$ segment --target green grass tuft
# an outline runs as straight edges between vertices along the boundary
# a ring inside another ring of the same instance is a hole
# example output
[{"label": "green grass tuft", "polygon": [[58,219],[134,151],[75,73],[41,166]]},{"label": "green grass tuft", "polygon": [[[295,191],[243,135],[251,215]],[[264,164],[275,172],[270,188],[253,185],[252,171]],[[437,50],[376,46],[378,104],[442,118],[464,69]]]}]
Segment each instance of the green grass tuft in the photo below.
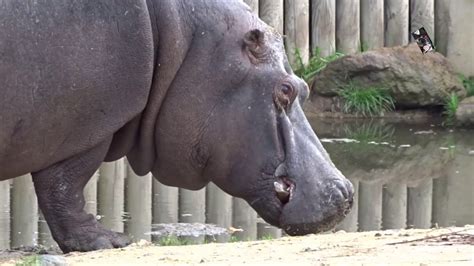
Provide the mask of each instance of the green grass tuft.
[{"label": "green grass tuft", "polygon": [[466,77],[462,74],[459,75],[461,81],[467,92],[467,96],[474,96],[474,76],[468,77]]},{"label": "green grass tuft", "polygon": [[316,48],[313,52],[313,55],[309,59],[307,64],[304,64],[299,50],[297,49],[295,50],[296,66],[294,66],[295,71],[294,72],[296,75],[308,82],[319,72],[325,68],[327,64],[345,55],[344,54],[337,52],[331,55],[324,57],[321,56],[320,48]]},{"label": "green grass tuft", "polygon": [[455,93],[451,93],[449,97],[448,96],[444,105],[444,109],[443,113],[446,117],[445,124],[449,126],[449,125],[453,125],[455,121],[455,115],[459,105],[459,100],[458,96]]},{"label": "green grass tuft", "polygon": [[371,116],[383,114],[386,111],[392,111],[395,107],[395,103],[393,99],[389,93],[385,89],[376,87],[362,87],[351,82],[347,85],[343,86],[338,95],[343,99],[343,112],[347,113],[351,113],[360,114],[364,116]]},{"label": "green grass tuft", "polygon": [[30,256],[26,257],[19,262],[14,265],[18,266],[37,266],[41,265],[39,256],[35,255]]},{"label": "green grass tuft", "polygon": [[273,236],[269,234],[266,234],[262,236],[260,240],[271,240],[275,238]]}]

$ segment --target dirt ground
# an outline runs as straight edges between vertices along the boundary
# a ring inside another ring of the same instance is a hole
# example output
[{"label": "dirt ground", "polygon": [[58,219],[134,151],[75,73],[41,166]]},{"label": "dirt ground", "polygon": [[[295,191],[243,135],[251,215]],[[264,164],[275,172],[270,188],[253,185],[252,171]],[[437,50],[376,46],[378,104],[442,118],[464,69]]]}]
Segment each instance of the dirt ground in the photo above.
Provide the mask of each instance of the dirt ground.
[{"label": "dirt ground", "polygon": [[[83,253],[74,253],[61,256],[68,265],[223,265],[311,265],[383,265],[391,264],[398,265],[474,265],[474,226],[467,226],[438,229],[375,231],[371,232],[353,233],[338,232],[331,234],[312,235],[301,237],[286,237],[280,239],[220,244],[216,243],[199,245],[181,246],[158,246],[148,243],[134,244],[126,248]],[[13,255],[9,258],[0,256],[0,264],[13,265],[22,260],[18,256],[14,259]],[[22,254],[23,260],[26,255]]]}]

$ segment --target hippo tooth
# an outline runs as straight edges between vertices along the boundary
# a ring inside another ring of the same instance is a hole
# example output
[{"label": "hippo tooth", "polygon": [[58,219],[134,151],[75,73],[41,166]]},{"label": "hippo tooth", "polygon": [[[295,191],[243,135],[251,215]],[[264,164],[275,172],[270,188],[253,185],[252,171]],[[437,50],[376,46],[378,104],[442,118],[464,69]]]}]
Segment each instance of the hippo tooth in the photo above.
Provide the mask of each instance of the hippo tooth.
[{"label": "hippo tooth", "polygon": [[282,203],[284,203],[288,202],[290,196],[290,192],[288,186],[287,188],[286,184],[274,181],[274,185],[277,196]]},{"label": "hippo tooth", "polygon": [[275,181],[274,183],[274,187],[277,193],[286,193],[288,189],[284,183]]}]

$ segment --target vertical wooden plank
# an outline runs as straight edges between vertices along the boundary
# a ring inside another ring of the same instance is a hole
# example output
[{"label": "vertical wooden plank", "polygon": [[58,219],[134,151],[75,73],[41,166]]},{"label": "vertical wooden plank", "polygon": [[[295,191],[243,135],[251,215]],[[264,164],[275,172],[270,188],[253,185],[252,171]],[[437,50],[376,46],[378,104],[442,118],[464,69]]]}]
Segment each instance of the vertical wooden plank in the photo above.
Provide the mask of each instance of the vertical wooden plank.
[{"label": "vertical wooden plank", "polygon": [[295,54],[297,48],[304,63],[308,62],[310,50],[309,49],[309,0],[285,0],[284,11],[284,25],[285,39],[286,51],[289,61],[292,66],[295,66],[296,59]]},{"label": "vertical wooden plank", "polygon": [[370,50],[384,46],[384,0],[360,0],[360,19],[361,41],[361,50]]},{"label": "vertical wooden plank", "polygon": [[[179,189],[179,222],[186,223],[205,223],[205,210],[206,202],[205,204],[206,196],[206,188],[197,191],[193,191],[184,189]],[[198,237],[184,237],[187,241],[198,244],[199,243],[204,243],[205,236],[200,236]]]},{"label": "vertical wooden plank", "polygon": [[359,230],[362,231],[381,230],[382,210],[382,185],[379,183],[370,183],[360,182],[359,187],[359,211],[358,215],[359,225]]},{"label": "vertical wooden plank", "polygon": [[432,220],[433,224],[436,224],[441,227],[446,227],[455,225],[451,221],[449,214],[449,199],[450,201],[449,192],[449,177],[446,175],[442,176],[433,180],[433,187],[432,210]]},{"label": "vertical wooden plank", "polygon": [[[228,194],[223,191],[214,184],[210,183],[206,189],[206,223],[215,224],[221,227],[226,228],[230,227],[232,223],[232,197]],[[229,238],[229,235],[220,235],[210,239],[213,241],[221,242],[228,242]]]},{"label": "vertical wooden plank", "polygon": [[313,52],[318,48],[321,52],[321,56],[327,56],[333,54],[336,50],[336,0],[311,0],[311,52]]},{"label": "vertical wooden plank", "polygon": [[451,20],[449,10],[450,3],[453,0],[435,0],[435,17],[434,21],[435,27],[435,37],[436,35],[435,43],[436,51],[440,52],[446,56],[447,55],[447,51],[449,39],[449,33],[451,24]]},{"label": "vertical wooden plank", "polygon": [[178,208],[179,204],[178,189],[177,187],[172,187],[164,185],[159,182],[154,178],[153,183],[153,224],[164,223],[178,223]]},{"label": "vertical wooden plank", "polygon": [[336,50],[346,54],[350,54],[355,53],[360,51],[360,4],[359,0],[353,0],[349,1],[345,0],[336,0]]},{"label": "vertical wooden plank", "polygon": [[43,246],[47,248],[54,248],[58,246],[52,237],[50,230],[46,221],[41,211],[39,211],[38,226],[38,243]]},{"label": "vertical wooden plank", "polygon": [[10,248],[10,180],[6,180],[4,181],[0,181],[0,250],[2,250]]},{"label": "vertical wooden plank", "polygon": [[357,180],[351,179],[350,180],[353,185],[354,191],[355,191],[353,201],[353,205],[351,210],[347,216],[345,217],[343,221],[336,226],[336,230],[343,230],[347,232],[357,232],[358,230],[358,223],[359,201],[359,183],[361,183]]},{"label": "vertical wooden plank", "polygon": [[409,188],[408,191],[408,212],[407,221],[408,227],[421,228],[431,228],[432,201],[432,197],[433,185],[432,179],[427,178],[427,179],[422,181],[417,187]]},{"label": "vertical wooden plank", "polygon": [[122,158],[114,162],[103,163],[99,169],[98,194],[98,211],[101,218],[100,221],[105,227],[111,230],[123,233],[124,229],[123,219],[122,215],[124,211],[124,192],[125,194],[124,186],[126,170],[125,165],[125,159]]},{"label": "vertical wooden plank", "polygon": [[284,33],[284,17],[283,0],[259,0],[259,15],[261,19],[276,30],[283,35]]},{"label": "vertical wooden plank", "polygon": [[37,241],[38,221],[38,209],[36,196],[31,176],[29,174],[14,178],[11,193],[11,218],[12,216],[11,225],[11,247],[31,246],[36,245]]},{"label": "vertical wooden plank", "polygon": [[391,46],[404,45],[408,43],[409,37],[409,0],[385,0],[384,5],[385,13],[384,17],[385,25],[385,46],[389,47]]},{"label": "vertical wooden plank", "polygon": [[88,213],[93,214],[95,217],[97,214],[97,181],[99,176],[99,172],[97,171],[96,171],[84,188],[83,194],[84,194],[85,205],[84,210]]},{"label": "vertical wooden plank", "polygon": [[398,182],[393,182],[385,185],[383,189],[383,196],[382,219],[382,229],[395,229],[406,228],[407,201],[407,184],[403,180]]},{"label": "vertical wooden plank", "polygon": [[[429,35],[432,41],[435,41],[434,20],[434,0],[410,0],[410,14],[411,26],[410,33],[418,29],[423,26]],[[409,37],[413,40],[412,36]]]},{"label": "vertical wooden plank", "polygon": [[139,176],[134,173],[131,167],[127,164],[127,175],[125,181],[126,186],[125,207],[125,211],[128,213],[129,217],[125,224],[126,231],[131,237],[135,241],[142,239],[150,241],[151,239],[150,231],[151,233],[151,226],[152,216],[151,218],[152,208],[151,204],[152,196],[151,194],[152,190],[152,177],[151,173],[144,176]]},{"label": "vertical wooden plank", "polygon": [[311,0],[311,19],[312,17],[311,26],[311,52],[314,52],[316,48],[320,49],[321,56],[327,56],[335,53],[336,49],[336,0]]},{"label": "vertical wooden plank", "polygon": [[232,235],[239,239],[244,241],[257,239],[257,215],[255,211],[249,206],[247,202],[242,199],[238,198],[233,198],[233,203],[232,207],[233,211],[232,222],[234,228],[241,229],[244,231],[236,232]]},{"label": "vertical wooden plank", "polygon": [[454,70],[467,76],[474,76],[474,49],[472,49],[472,45],[474,42],[474,33],[473,20],[474,4],[474,0],[457,0],[455,1],[449,1],[449,6],[448,10],[450,19],[449,24],[448,44],[446,54],[446,56],[454,67]]},{"label": "vertical wooden plank", "polygon": [[254,13],[258,16],[259,12],[259,0],[244,0],[245,3],[251,8]]},{"label": "vertical wooden plank", "polygon": [[282,235],[282,230],[273,226],[270,225],[261,219],[257,219],[257,238],[260,239],[273,239],[280,238]]}]

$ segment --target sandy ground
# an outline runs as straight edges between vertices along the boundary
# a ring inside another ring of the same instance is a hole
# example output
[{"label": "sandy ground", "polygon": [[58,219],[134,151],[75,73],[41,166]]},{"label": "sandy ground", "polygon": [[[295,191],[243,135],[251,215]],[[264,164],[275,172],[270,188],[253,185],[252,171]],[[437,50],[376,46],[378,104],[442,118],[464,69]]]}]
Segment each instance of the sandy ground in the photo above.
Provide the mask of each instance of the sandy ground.
[{"label": "sandy ground", "polygon": [[[339,232],[331,234],[312,235],[301,237],[286,237],[281,239],[221,244],[214,243],[201,245],[179,246],[158,246],[148,243],[134,244],[126,248],[85,253],[74,253],[66,255],[61,255],[69,265],[213,265],[322,265],[385,265],[389,264],[398,265],[474,265],[474,226],[438,229],[381,231],[354,233]],[[17,263],[19,259],[3,258],[3,263],[10,265]]]}]

